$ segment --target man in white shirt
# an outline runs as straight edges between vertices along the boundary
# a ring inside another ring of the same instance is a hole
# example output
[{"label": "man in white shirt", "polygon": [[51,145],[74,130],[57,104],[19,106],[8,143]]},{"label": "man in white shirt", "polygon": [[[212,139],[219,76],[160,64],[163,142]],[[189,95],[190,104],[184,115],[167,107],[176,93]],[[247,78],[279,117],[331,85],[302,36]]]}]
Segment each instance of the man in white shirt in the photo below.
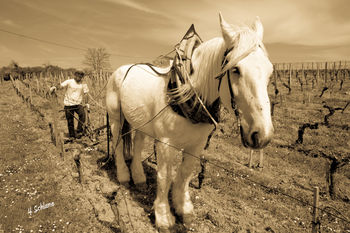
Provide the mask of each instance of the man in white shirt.
[{"label": "man in white shirt", "polygon": [[[84,131],[83,127],[85,123],[86,116],[85,115],[84,106],[89,108],[88,101],[88,96],[87,94],[89,91],[87,84],[81,82],[85,75],[84,72],[76,71],[74,74],[74,79],[69,79],[62,82],[58,88],[66,88],[66,91],[64,99],[64,108],[68,126],[69,136],[71,138],[79,138],[83,135]],[[74,126],[74,113],[77,113],[79,118],[78,119],[77,134],[75,133]],[[54,92],[57,88],[54,86],[50,88],[50,93]]]}]

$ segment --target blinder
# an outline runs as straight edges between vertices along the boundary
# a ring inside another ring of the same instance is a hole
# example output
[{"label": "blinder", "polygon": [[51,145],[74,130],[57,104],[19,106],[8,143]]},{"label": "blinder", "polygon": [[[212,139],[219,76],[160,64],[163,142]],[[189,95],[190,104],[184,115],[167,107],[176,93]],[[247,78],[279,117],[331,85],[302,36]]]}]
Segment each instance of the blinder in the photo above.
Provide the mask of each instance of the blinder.
[{"label": "blinder", "polygon": [[225,71],[227,72],[220,74],[222,75],[217,76],[216,79],[219,79],[218,91],[220,91],[220,90],[222,79],[225,75],[226,73],[228,81],[228,86],[230,95],[230,99],[231,107],[233,110],[237,118],[239,115],[239,111],[238,111],[234,97],[234,93],[232,87],[230,75],[230,70]]}]

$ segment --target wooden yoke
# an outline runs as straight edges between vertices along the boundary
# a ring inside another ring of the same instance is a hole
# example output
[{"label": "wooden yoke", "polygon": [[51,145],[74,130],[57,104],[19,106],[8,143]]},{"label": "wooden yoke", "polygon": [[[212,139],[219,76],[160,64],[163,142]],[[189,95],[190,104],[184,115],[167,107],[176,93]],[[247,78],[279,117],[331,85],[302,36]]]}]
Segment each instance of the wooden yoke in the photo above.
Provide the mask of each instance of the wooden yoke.
[{"label": "wooden yoke", "polygon": [[[175,46],[179,54],[175,55],[174,63],[180,70],[183,78],[185,76],[184,73],[186,70],[188,74],[191,74],[191,65],[192,67],[191,61],[192,55],[194,51],[202,42],[201,38],[199,36],[195,30],[193,23],[179,43]],[[184,66],[180,65],[181,64],[179,60],[178,61],[179,55],[181,59]]]}]

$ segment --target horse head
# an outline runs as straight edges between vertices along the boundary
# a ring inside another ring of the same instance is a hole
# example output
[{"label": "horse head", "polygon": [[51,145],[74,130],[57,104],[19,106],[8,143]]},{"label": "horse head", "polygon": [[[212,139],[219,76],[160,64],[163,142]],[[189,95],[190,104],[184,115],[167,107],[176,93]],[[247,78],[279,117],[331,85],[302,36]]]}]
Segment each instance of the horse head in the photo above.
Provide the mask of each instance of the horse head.
[{"label": "horse head", "polygon": [[220,14],[220,22],[222,34],[225,44],[226,50],[223,58],[219,94],[223,104],[229,109],[235,112],[240,121],[241,135],[242,141],[244,146],[257,149],[262,148],[268,144],[272,137],[274,129],[272,124],[270,108],[270,103],[267,88],[270,77],[273,71],[273,67],[262,42],[263,36],[263,25],[258,17],[250,28],[246,26],[242,27],[233,26],[227,23]]}]

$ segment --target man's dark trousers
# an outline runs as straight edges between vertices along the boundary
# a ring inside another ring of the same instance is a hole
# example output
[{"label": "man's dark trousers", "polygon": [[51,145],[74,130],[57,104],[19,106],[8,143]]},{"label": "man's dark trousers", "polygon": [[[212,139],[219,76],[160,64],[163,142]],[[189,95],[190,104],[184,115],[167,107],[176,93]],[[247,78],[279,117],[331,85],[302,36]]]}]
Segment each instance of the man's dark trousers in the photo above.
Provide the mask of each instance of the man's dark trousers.
[{"label": "man's dark trousers", "polygon": [[75,105],[71,106],[66,106],[64,107],[65,111],[65,113],[68,125],[69,137],[76,137],[74,127],[74,113],[76,112],[78,115],[78,119],[77,134],[83,133],[83,126],[85,122],[85,114],[84,107],[81,105]]}]

